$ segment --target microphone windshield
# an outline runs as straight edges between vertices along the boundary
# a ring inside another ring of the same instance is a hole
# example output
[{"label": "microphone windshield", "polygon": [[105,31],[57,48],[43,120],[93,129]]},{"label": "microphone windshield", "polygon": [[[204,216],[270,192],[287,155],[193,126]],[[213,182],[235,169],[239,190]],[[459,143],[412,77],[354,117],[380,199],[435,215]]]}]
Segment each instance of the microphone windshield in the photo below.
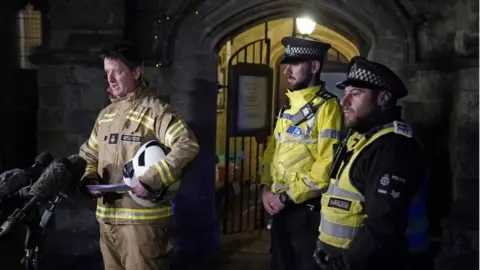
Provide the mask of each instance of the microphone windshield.
[{"label": "microphone windshield", "polygon": [[52,198],[60,192],[64,190],[69,184],[71,178],[71,174],[69,168],[71,165],[70,160],[66,158],[57,158],[46,168],[39,178],[37,182],[31,187],[30,194],[36,196],[46,199]]},{"label": "microphone windshield", "polygon": [[76,191],[81,178],[82,178],[85,172],[87,163],[85,159],[78,155],[72,155],[68,157],[68,159],[71,163],[70,170],[71,176],[70,183],[68,187],[67,193],[71,192]]},{"label": "microphone windshield", "polygon": [[35,159],[35,163],[40,165],[44,168],[48,166],[53,160],[54,159],[52,155],[50,153],[46,152],[41,152]]},{"label": "microphone windshield", "polygon": [[72,175],[72,181],[74,181],[78,182],[84,174],[85,172],[87,163],[85,159],[78,155],[72,155],[67,158],[71,162],[71,166],[70,170]]},{"label": "microphone windshield", "polygon": [[30,179],[24,170],[18,169],[12,169],[0,174],[0,202],[2,202],[4,197],[8,197],[22,188],[30,184]]}]

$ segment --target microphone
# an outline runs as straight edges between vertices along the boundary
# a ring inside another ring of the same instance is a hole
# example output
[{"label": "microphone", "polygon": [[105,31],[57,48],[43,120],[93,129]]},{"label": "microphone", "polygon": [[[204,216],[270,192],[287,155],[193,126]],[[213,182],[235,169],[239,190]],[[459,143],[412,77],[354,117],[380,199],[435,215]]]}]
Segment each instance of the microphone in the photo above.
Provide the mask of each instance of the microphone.
[{"label": "microphone", "polygon": [[[71,165],[70,169],[71,175],[70,183],[67,187],[66,193],[75,190],[76,192],[76,187],[80,179],[84,175],[87,163],[83,158],[78,155],[72,155],[67,159],[70,161]],[[48,226],[50,219],[54,212],[57,206],[63,199],[68,198],[68,195],[63,192],[58,193],[53,200],[51,200],[48,206],[45,210],[41,218],[40,223],[40,227],[45,228]]]},{"label": "microphone", "polygon": [[71,178],[69,186],[67,188],[67,192],[76,192],[79,183],[81,178],[82,178],[85,173],[87,164],[86,160],[79,155],[72,155],[68,157],[68,161],[69,160],[71,165],[70,170],[71,174]]},{"label": "microphone", "polygon": [[36,183],[33,184],[29,193],[40,200],[48,200],[54,197],[58,193],[66,188],[69,184],[71,177],[71,169],[72,165],[70,160],[67,158],[61,157],[54,160],[44,171]]},{"label": "microphone", "polygon": [[17,194],[18,191],[25,187],[33,184],[40,176],[43,171],[52,161],[53,157],[50,153],[46,152],[42,152],[35,158],[35,162],[32,167],[26,170],[16,169],[9,170],[5,172],[0,175],[0,204],[15,195],[22,197],[26,194]]},{"label": "microphone", "polygon": [[47,167],[36,182],[31,186],[30,193],[32,197],[21,209],[17,208],[11,216],[4,222],[0,228],[0,237],[4,235],[18,222],[24,220],[27,215],[27,213],[39,203],[44,203],[44,202],[54,198],[57,194],[65,189],[69,184],[71,177],[70,169],[72,165],[69,159],[65,158],[57,158]]},{"label": "microphone", "polygon": [[45,168],[54,160],[53,156],[50,153],[46,152],[42,152],[36,157],[34,162],[35,162],[31,168],[26,171],[30,178],[31,179],[37,180],[40,176]]}]

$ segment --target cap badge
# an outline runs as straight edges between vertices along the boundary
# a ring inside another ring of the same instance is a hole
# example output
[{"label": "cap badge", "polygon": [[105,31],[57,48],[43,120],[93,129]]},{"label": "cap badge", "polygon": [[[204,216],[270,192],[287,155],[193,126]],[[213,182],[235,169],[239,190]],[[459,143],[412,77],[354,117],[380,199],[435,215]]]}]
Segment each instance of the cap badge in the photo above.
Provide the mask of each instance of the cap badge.
[{"label": "cap badge", "polygon": [[286,48],[286,54],[289,55],[291,54],[291,50],[290,45],[287,45]]}]

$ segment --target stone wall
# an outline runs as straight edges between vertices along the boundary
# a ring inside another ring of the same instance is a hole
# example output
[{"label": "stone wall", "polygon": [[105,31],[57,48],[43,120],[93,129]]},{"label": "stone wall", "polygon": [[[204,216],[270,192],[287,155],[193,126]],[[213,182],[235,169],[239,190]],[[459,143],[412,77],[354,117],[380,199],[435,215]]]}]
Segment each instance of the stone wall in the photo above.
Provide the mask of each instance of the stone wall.
[{"label": "stone wall", "polygon": [[[66,65],[45,65],[40,68],[38,74],[39,102],[37,139],[38,137],[38,151],[47,151],[56,157],[78,154],[79,148],[88,138],[98,113],[109,103],[106,93],[106,84],[102,69],[95,67],[90,67],[64,64]],[[83,255],[93,254],[98,251],[98,234],[97,225],[94,214],[95,202],[81,197],[74,193],[71,198],[61,203],[56,210],[55,221],[51,231],[47,236],[46,252]]]},{"label": "stone wall", "polygon": [[[414,116],[410,118],[418,119],[424,131],[425,141],[431,146],[430,153],[433,171],[431,188],[434,229],[438,229],[436,225],[439,218],[443,218],[441,225],[442,234],[441,253],[436,262],[436,269],[478,269],[478,191],[479,187],[478,168],[479,161],[478,156],[479,137],[478,102],[479,81],[478,58],[479,54],[478,47],[478,14],[479,2],[474,0],[462,1],[432,1],[414,4],[423,19],[419,22],[416,35],[417,41],[417,64],[411,67],[414,75],[409,85],[419,90],[407,104],[416,110],[410,111],[410,115],[420,113],[420,117]],[[421,99],[421,106],[413,105]]]},{"label": "stone wall", "polygon": [[442,223],[442,252],[437,260],[437,269],[444,270],[463,268],[461,269],[478,269],[479,235],[478,229],[479,210],[478,206],[479,198],[479,161],[478,157],[479,141],[479,87],[478,83],[479,77],[479,67],[457,69],[454,73],[454,80],[449,130],[449,139],[448,143],[450,167],[452,174],[452,204],[448,214]]}]

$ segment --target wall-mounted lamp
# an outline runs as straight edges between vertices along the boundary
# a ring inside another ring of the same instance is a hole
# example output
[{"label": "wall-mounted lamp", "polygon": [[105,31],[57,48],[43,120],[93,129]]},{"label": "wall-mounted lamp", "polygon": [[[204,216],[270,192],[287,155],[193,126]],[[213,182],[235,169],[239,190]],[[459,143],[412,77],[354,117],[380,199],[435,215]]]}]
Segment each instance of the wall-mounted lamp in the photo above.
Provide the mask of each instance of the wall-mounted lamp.
[{"label": "wall-mounted lamp", "polygon": [[296,18],[296,24],[300,34],[303,35],[308,35],[312,34],[315,28],[316,24],[314,21],[307,17],[303,17],[301,18]]}]

